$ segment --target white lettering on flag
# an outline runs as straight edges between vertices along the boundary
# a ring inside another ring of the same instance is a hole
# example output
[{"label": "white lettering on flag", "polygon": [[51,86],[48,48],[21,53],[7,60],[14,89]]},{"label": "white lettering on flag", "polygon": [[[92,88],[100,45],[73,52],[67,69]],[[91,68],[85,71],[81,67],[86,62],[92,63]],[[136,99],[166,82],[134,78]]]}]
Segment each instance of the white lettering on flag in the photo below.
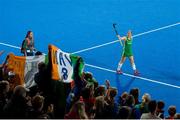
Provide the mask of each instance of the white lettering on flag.
[{"label": "white lettering on flag", "polygon": [[72,63],[70,58],[70,54],[68,53],[66,53],[62,51],[59,49],[58,49],[56,57],[57,57],[58,67],[58,71],[61,78],[62,81],[63,79],[63,82],[67,82],[68,83],[72,81],[72,78],[71,78],[73,74],[73,68]]}]

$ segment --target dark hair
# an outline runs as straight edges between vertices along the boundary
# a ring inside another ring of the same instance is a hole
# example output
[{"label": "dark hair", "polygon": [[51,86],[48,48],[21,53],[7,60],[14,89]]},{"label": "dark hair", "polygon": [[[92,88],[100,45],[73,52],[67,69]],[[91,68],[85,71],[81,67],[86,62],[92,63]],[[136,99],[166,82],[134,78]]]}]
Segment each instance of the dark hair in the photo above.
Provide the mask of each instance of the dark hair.
[{"label": "dark hair", "polygon": [[0,92],[2,92],[7,88],[5,87],[10,84],[9,83],[8,81],[0,81]]},{"label": "dark hair", "polygon": [[42,71],[46,70],[46,66],[47,67],[45,63],[44,62],[40,62],[38,65],[38,68],[41,73]]},{"label": "dark hair", "polygon": [[35,95],[37,96],[34,96],[32,100],[32,104],[33,108],[38,109],[43,105],[44,101],[44,97],[39,95]]},{"label": "dark hair", "polygon": [[42,52],[38,51],[34,54],[36,55],[34,56],[43,55]]},{"label": "dark hair", "polygon": [[112,99],[113,98],[117,95],[117,89],[115,88],[111,88],[110,91],[109,95]]},{"label": "dark hair", "polygon": [[133,106],[135,102],[134,96],[132,95],[128,95],[126,99],[126,105],[129,106]]},{"label": "dark hair", "polygon": [[166,104],[162,101],[158,101],[157,106],[159,109],[163,109],[165,105]]},{"label": "dark hair", "polygon": [[155,112],[157,106],[157,102],[154,100],[153,100],[149,102],[148,107],[148,108],[151,113]]},{"label": "dark hair", "polygon": [[13,93],[16,97],[17,96],[23,97],[23,94],[27,92],[26,91],[25,87],[21,86],[23,85],[18,85],[14,88]]},{"label": "dark hair", "polygon": [[28,31],[25,38],[28,38],[29,34],[33,31]]},{"label": "dark hair", "polygon": [[130,91],[130,95],[133,95],[136,100],[139,96],[139,89],[137,88],[132,88]]},{"label": "dark hair", "polygon": [[169,106],[168,111],[168,112],[170,116],[174,116],[176,113],[176,107],[174,106]]},{"label": "dark hair", "polygon": [[92,73],[88,72],[85,73],[85,78],[86,80],[91,79],[93,78]]}]

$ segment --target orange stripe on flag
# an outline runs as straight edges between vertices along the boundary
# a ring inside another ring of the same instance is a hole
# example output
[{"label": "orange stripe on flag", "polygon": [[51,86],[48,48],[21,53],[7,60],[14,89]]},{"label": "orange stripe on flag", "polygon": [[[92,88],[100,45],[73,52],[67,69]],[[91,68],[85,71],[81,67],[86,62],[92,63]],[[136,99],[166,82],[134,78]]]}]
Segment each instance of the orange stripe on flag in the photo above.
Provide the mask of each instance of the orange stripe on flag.
[{"label": "orange stripe on flag", "polygon": [[51,59],[51,63],[50,63],[52,67],[51,70],[51,74],[53,75],[51,75],[53,80],[60,80],[60,78],[58,70],[57,54],[58,48],[52,45],[49,45],[48,48],[49,48],[50,58],[48,59]]},{"label": "orange stripe on flag", "polygon": [[22,56],[15,56],[14,54],[10,53],[8,56],[7,62],[8,62],[7,66],[8,68],[12,68],[12,71],[17,75],[18,75],[19,80],[15,81],[15,83],[19,85],[23,85],[24,83],[24,78],[25,70],[24,72],[25,68],[26,57]]}]

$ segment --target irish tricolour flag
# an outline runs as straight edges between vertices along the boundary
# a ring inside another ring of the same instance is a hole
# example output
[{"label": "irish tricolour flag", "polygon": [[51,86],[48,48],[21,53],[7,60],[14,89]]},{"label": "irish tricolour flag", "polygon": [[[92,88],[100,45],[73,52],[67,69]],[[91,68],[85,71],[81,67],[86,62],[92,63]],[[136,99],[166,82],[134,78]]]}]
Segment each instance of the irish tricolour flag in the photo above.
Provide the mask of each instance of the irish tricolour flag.
[{"label": "irish tricolour flag", "polygon": [[[13,83],[12,82],[13,86],[19,85],[23,85],[27,88],[33,87],[36,84],[34,80],[34,76],[38,71],[38,65],[41,61],[42,62],[46,63],[51,73],[51,79],[53,80],[60,81],[64,82],[69,83],[73,81],[73,76],[76,72],[77,75],[78,73],[80,77],[81,76],[83,71],[84,65],[84,63],[81,57],[64,52],[55,46],[53,45],[49,45],[49,53],[48,55],[30,56],[16,56],[12,53],[10,53],[7,57],[7,68],[12,68],[11,72],[15,73],[16,78],[15,79]],[[77,70],[75,73],[74,69],[75,65],[76,66]],[[78,67],[76,65],[77,65],[77,61],[79,61]]]},{"label": "irish tricolour flag", "polygon": [[47,55],[31,56],[26,56],[28,57],[22,56],[16,56],[12,53],[10,53],[7,57],[7,68],[11,68],[12,69],[11,71],[15,73],[15,76],[16,78],[14,82],[14,85],[23,85],[27,88],[29,88],[35,85],[34,79],[34,75],[38,72],[38,64],[41,62],[47,63],[48,60],[46,59],[48,58]]},{"label": "irish tricolour flag", "polygon": [[[53,45],[49,45],[49,63],[51,67],[51,78],[54,80],[59,80],[64,82],[69,83],[73,81],[74,69],[75,65],[76,66],[78,59],[80,59],[80,57],[75,55],[73,55],[69,53],[64,52],[60,49]],[[83,71],[84,65],[84,61],[83,63],[82,57],[79,65],[78,71],[77,73],[81,76]]]}]

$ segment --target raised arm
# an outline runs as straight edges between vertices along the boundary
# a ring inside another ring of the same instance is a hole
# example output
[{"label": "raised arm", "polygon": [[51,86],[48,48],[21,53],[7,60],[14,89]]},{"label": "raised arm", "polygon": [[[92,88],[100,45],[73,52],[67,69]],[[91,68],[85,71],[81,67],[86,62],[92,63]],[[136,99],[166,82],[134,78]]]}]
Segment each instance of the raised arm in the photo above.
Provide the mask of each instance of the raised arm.
[{"label": "raised arm", "polygon": [[124,40],[125,42],[126,38],[125,36],[121,37],[119,36],[121,35],[117,35],[118,39],[120,40]]}]

